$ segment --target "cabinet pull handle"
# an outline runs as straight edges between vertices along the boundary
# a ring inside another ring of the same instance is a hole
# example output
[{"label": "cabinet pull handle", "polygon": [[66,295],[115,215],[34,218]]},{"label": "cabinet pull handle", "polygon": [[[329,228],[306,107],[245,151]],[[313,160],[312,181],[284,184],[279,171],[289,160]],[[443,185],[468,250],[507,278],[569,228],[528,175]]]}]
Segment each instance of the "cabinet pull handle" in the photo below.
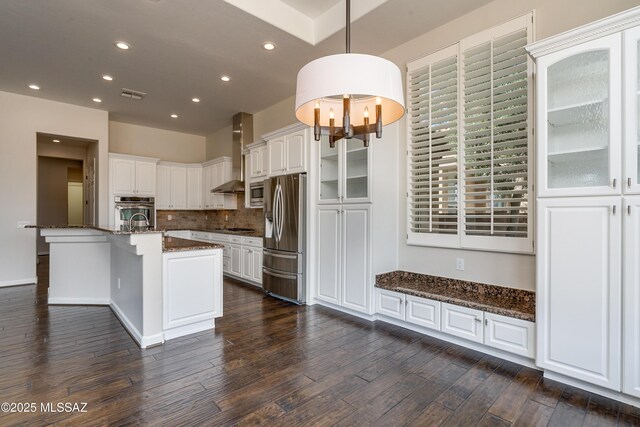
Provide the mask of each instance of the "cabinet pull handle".
[{"label": "cabinet pull handle", "polygon": [[615,216],[616,213],[616,205],[613,205],[612,207],[612,211]]},{"label": "cabinet pull handle", "polygon": [[631,186],[631,177],[628,177],[627,180],[627,184],[630,189]]},{"label": "cabinet pull handle", "polygon": [[631,205],[628,205],[627,208],[627,212],[629,216],[631,213]]},{"label": "cabinet pull handle", "polygon": [[477,322],[481,322],[481,319],[480,319],[476,317],[475,320]]},{"label": "cabinet pull handle", "polygon": [[617,179],[615,178],[614,178],[612,183],[614,190],[616,187],[617,183]]}]

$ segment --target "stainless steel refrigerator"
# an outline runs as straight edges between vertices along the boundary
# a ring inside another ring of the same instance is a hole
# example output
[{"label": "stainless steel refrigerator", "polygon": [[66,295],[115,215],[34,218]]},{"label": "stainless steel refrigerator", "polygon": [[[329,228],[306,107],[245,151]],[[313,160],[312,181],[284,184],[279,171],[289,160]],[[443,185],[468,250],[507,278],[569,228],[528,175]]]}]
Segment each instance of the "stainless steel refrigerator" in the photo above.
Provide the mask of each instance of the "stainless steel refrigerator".
[{"label": "stainless steel refrigerator", "polygon": [[305,267],[306,221],[306,174],[294,174],[265,179],[264,184],[264,208],[265,230],[263,257],[263,286],[266,292],[272,295],[295,303],[302,304],[306,302]]}]

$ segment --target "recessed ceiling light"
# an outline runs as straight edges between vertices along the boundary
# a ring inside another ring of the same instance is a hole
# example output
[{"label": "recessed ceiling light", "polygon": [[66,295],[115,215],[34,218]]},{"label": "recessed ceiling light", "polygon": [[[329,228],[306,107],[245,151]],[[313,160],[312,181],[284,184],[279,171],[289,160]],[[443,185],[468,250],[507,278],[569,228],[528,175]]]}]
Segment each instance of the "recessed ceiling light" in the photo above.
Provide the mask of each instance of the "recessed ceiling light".
[{"label": "recessed ceiling light", "polygon": [[275,43],[271,42],[266,42],[263,44],[263,48],[266,50],[270,51],[275,49],[276,47]]},{"label": "recessed ceiling light", "polygon": [[96,97],[97,98],[93,98],[92,100],[97,103],[101,103],[102,101],[101,99]]},{"label": "recessed ceiling light", "polygon": [[103,79],[107,81],[112,81],[113,79],[113,77],[109,75],[106,75],[106,74],[102,76]]},{"label": "recessed ceiling light", "polygon": [[178,118],[178,115],[176,114],[171,114],[171,118]]},{"label": "recessed ceiling light", "polygon": [[60,140],[56,139],[53,139],[52,142],[56,143],[60,143]]},{"label": "recessed ceiling light", "polygon": [[131,47],[128,43],[121,41],[119,41],[115,43],[115,46],[120,49],[125,50],[129,50]]},{"label": "recessed ceiling light", "polygon": [[36,90],[40,90],[40,87],[38,85],[34,84],[30,84],[27,86],[31,89]]},{"label": "recessed ceiling light", "polygon": [[219,78],[224,82],[228,82],[232,79],[230,77],[226,75],[223,75]]},{"label": "recessed ceiling light", "polygon": [[200,99],[196,97],[192,98],[192,101],[195,103],[199,103],[200,101]]}]

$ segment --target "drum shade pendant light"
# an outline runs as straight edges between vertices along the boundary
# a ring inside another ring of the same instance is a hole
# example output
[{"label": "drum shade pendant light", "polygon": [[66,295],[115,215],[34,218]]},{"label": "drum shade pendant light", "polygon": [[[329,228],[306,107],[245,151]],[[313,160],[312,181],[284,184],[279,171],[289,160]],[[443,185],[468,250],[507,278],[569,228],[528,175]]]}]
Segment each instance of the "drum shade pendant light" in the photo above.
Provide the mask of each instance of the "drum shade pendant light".
[{"label": "drum shade pendant light", "polygon": [[370,134],[375,133],[377,138],[382,137],[382,127],[401,118],[404,113],[404,98],[400,69],[390,61],[376,56],[360,54],[351,54],[350,49],[350,0],[346,0],[346,53],[322,57],[307,64],[298,72],[296,95],[296,116],[298,120],[314,128],[314,139],[319,142],[321,135],[328,135],[330,147],[334,147],[336,140],[356,138],[363,140],[364,146],[368,146]]}]

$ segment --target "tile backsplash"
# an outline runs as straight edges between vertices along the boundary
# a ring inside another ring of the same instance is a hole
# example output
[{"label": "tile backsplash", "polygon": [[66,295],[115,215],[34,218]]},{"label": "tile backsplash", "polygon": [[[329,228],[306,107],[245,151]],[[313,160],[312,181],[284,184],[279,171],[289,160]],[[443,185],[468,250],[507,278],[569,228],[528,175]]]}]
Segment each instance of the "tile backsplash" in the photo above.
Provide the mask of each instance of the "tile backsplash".
[{"label": "tile backsplash", "polygon": [[[204,211],[188,210],[158,210],[156,213],[156,227],[162,229],[206,229],[238,227],[255,229],[259,232],[263,232],[264,226],[263,210],[246,208],[244,204],[244,194],[238,194],[237,206],[237,210],[208,210]],[[168,221],[168,215],[172,215],[172,220]]]}]

